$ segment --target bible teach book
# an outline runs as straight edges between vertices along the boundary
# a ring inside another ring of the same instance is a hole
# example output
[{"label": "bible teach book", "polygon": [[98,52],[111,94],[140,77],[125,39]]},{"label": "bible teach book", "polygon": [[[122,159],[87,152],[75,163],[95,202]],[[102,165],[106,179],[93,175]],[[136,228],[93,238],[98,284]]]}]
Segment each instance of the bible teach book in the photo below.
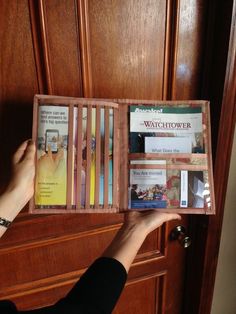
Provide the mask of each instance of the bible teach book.
[{"label": "bible teach book", "polygon": [[36,95],[34,101],[33,132],[33,138],[37,146],[35,189],[35,194],[30,203],[30,213],[93,213],[97,212],[106,213],[123,212],[131,210],[141,210],[155,209],[162,212],[215,214],[215,206],[211,154],[211,144],[209,102],[205,101],[156,101],[134,100],[104,100],[66,97],[42,95]]}]

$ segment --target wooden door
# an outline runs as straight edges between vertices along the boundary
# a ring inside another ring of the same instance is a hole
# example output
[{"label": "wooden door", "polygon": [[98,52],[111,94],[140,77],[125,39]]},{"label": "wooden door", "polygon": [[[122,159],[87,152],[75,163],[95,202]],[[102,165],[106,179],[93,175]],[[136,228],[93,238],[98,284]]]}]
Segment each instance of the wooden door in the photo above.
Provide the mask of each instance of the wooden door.
[{"label": "wooden door", "polygon": [[[196,99],[200,97],[202,67],[204,55],[204,43],[206,39],[207,1],[182,0],[178,1],[142,0],[28,0],[1,0],[0,5],[1,72],[0,140],[3,147],[0,166],[2,185],[9,179],[10,155],[22,140],[31,136],[33,94],[40,93],[69,96],[107,98],[162,99]],[[28,215],[25,208],[2,239],[0,245],[0,297],[11,299],[22,309],[36,308],[53,303],[67,292],[93,260],[101,254],[121,225],[123,218],[122,214],[34,215]],[[176,224],[172,221],[148,236],[132,266],[126,287],[113,313],[141,313],[149,314],[160,313],[181,314],[183,306],[184,280],[186,269],[186,251],[178,243],[169,241],[169,233]],[[188,228],[188,217],[183,216],[181,224]]]}]

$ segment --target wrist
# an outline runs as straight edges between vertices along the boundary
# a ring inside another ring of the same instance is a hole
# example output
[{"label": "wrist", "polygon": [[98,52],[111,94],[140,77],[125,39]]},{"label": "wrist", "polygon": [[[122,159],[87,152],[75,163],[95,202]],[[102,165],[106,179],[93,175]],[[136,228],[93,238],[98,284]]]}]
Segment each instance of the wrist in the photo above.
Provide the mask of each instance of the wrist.
[{"label": "wrist", "polygon": [[119,261],[125,268],[128,273],[130,267],[138,251],[142,244],[145,239],[146,235],[145,229],[143,228],[142,224],[138,224],[131,222],[124,222],[124,223],[109,246],[108,247],[103,254],[104,257],[111,257]]},{"label": "wrist", "polygon": [[124,232],[129,234],[131,236],[135,238],[141,240],[139,241],[144,241],[144,240],[148,234],[147,229],[146,227],[145,229],[145,223],[144,225],[143,221],[137,222],[130,221],[126,221],[121,228]]},{"label": "wrist", "polygon": [[19,211],[24,207],[31,198],[33,196],[34,192],[33,184],[32,183],[32,187],[29,188],[26,184],[17,185],[11,184],[7,187],[6,193],[10,198],[11,206],[13,203],[14,208]]},{"label": "wrist", "polygon": [[24,206],[25,204],[21,198],[21,195],[17,189],[12,189],[10,188],[5,191],[5,193],[1,196],[0,201],[0,216],[11,221],[12,221]]}]

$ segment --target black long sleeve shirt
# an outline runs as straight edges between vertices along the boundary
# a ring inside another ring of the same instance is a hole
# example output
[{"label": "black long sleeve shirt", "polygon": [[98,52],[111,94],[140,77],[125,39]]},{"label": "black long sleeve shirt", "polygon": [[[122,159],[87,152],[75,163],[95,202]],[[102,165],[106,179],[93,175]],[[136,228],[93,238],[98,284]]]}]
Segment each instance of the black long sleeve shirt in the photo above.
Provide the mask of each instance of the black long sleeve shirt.
[{"label": "black long sleeve shirt", "polygon": [[75,314],[106,314],[111,313],[116,304],[125,284],[127,277],[126,271],[123,265],[115,259],[106,257],[101,257],[95,261],[81,277],[80,279],[66,296],[53,305],[39,309],[28,311],[18,311],[14,303],[10,301],[0,301],[0,313],[3,314]]}]

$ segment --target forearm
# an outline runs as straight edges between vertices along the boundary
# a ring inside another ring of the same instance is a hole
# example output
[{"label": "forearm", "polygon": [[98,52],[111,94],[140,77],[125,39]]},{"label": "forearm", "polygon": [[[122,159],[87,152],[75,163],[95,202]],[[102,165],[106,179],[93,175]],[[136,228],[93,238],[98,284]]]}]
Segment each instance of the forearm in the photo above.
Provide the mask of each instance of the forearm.
[{"label": "forearm", "polygon": [[140,224],[128,224],[124,223],[120,230],[118,232],[113,240],[103,254],[104,257],[110,257],[114,258],[120,262],[125,268],[128,273],[130,267],[138,251],[145,239],[147,235],[145,228]]},{"label": "forearm", "polygon": [[114,239],[104,253],[103,256],[110,257],[117,259],[121,263],[122,263],[126,270],[128,272],[131,265],[138,251],[145,239],[148,234],[166,222],[175,219],[182,219],[178,214],[166,213],[160,213],[154,210],[149,211],[139,212],[129,212],[125,217],[125,221],[123,225],[116,235]]},{"label": "forearm", "polygon": [[[16,199],[18,199],[18,195],[17,191],[15,191],[8,189],[4,194],[0,196],[0,217],[9,221],[13,221],[20,211],[21,209],[24,205],[22,202],[22,204]],[[6,227],[0,225],[0,237],[4,234],[7,229]]]}]

